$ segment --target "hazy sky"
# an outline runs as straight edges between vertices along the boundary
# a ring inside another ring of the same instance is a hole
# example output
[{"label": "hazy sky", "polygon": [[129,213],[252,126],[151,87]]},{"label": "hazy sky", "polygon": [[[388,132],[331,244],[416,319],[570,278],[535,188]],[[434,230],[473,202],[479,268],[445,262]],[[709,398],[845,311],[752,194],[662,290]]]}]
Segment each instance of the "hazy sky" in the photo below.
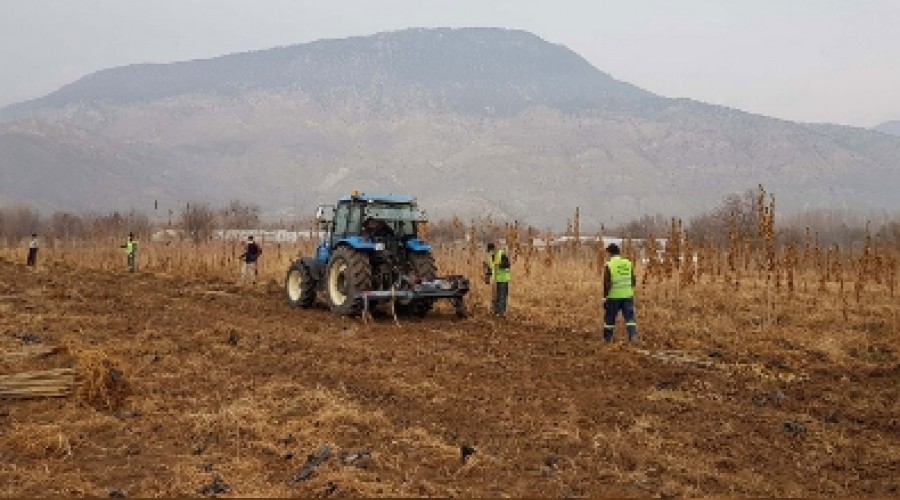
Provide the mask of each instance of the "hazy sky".
[{"label": "hazy sky", "polygon": [[794,121],[828,122],[867,127],[889,120],[900,120],[900,0],[335,0],[0,0],[0,106],[44,95],[84,75],[105,68],[143,62],[165,62],[210,57],[230,53],[414,27],[494,26],[527,30],[551,42],[567,46],[610,75],[666,97],[685,97]]}]

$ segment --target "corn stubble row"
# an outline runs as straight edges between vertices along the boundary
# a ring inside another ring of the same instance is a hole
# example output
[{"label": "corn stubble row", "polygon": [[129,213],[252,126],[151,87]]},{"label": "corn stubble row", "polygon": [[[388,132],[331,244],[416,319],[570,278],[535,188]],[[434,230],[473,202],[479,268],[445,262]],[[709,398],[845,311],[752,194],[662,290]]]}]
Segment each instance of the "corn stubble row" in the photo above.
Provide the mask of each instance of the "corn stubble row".
[{"label": "corn stubble row", "polygon": [[[622,234],[622,254],[635,262],[641,288],[662,290],[672,299],[698,285],[715,286],[727,292],[755,291],[766,303],[793,297],[798,293],[832,298],[847,317],[850,299],[858,304],[868,296],[895,298],[897,281],[897,243],[873,240],[867,224],[863,248],[855,250],[821,246],[818,236],[807,229],[803,243],[778,244],[775,226],[775,200],[760,186],[757,207],[758,226],[755,234],[742,234],[732,215],[725,246],[696,241],[684,230],[680,219],[672,219],[668,232],[657,239],[636,240]],[[594,235],[582,235],[580,216],[578,209],[562,235],[512,223],[495,223],[489,219],[468,225],[454,218],[451,233],[464,236],[433,243],[440,272],[466,275],[474,282],[473,299],[480,300],[489,292],[482,282],[485,241],[503,241],[512,259],[513,281],[540,286],[574,274],[599,283],[606,257],[603,241],[607,236],[603,227]],[[145,239],[140,242],[138,256],[139,271],[240,281],[242,241],[178,242],[152,242]],[[125,273],[125,256],[119,241],[59,241],[41,253],[41,262],[53,261]],[[316,242],[310,239],[290,243],[262,242],[263,253],[258,266],[261,281],[280,284],[290,261],[301,255],[313,255]],[[429,227],[423,226],[422,231],[427,238]],[[22,251],[8,248],[6,254]]]}]

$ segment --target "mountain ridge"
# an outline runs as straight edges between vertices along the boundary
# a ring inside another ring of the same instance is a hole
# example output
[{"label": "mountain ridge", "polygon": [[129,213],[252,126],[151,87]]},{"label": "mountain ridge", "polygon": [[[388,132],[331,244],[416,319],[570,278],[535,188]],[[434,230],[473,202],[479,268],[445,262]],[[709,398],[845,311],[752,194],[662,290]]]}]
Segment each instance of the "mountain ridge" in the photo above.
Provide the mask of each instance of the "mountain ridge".
[{"label": "mountain ridge", "polygon": [[[30,177],[65,180],[92,175],[101,180],[93,199],[127,191],[135,209],[157,204],[178,208],[188,201],[227,202],[230,198],[258,204],[271,218],[307,215],[317,203],[327,202],[354,189],[414,194],[433,215],[488,216],[559,228],[578,206],[587,227],[657,213],[686,217],[709,208],[725,196],[764,184],[786,210],[837,206],[896,210],[896,198],[887,186],[900,184],[900,138],[844,126],[799,124],[687,99],[668,99],[610,77],[568,49],[515,29],[414,29],[251,52],[207,60],[172,63],[149,79],[144,66],[104,70],[38,99],[6,109],[0,127],[0,176],[9,191],[49,208],[77,207],[76,200],[45,182],[39,191],[9,169],[29,170]],[[74,170],[67,166],[67,154],[88,163],[79,149],[55,148],[67,129],[78,130],[81,146],[108,152],[102,168]],[[40,144],[23,147],[27,130],[50,126]]]},{"label": "mountain ridge", "polygon": [[[561,86],[566,99],[583,99],[582,104],[598,100],[646,98],[653,95],[628,83],[620,82],[599,71],[573,52],[560,46],[548,43],[525,31],[482,28],[441,28],[433,30],[413,29],[340,39],[332,39],[182,62],[137,64],[98,71],[43,97],[5,107],[0,113],[12,117],[43,107],[59,107],[82,101],[119,104],[127,104],[194,93],[217,93],[223,95],[237,95],[261,89],[300,89],[319,100],[341,88],[362,88],[374,82],[387,88],[391,85],[429,85],[441,92],[448,92],[455,86],[462,86],[469,98],[478,97],[496,102],[502,90],[509,90],[522,80],[532,81],[549,99],[559,99],[552,86]],[[428,64],[428,58],[440,58],[441,64]],[[478,96],[480,88],[492,90],[486,96]],[[419,35],[426,32],[429,43],[425,45]],[[465,53],[459,49],[460,44],[468,44]]]},{"label": "mountain ridge", "polygon": [[900,136],[900,120],[894,120],[890,121],[884,122],[875,127],[874,126],[874,130],[883,133],[896,136]]}]

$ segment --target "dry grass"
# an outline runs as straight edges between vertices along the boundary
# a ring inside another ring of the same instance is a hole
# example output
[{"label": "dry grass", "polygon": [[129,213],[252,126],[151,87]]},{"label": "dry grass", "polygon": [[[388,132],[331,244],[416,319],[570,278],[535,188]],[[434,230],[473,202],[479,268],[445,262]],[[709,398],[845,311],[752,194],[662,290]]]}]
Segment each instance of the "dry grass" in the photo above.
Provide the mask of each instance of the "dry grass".
[{"label": "dry grass", "polygon": [[[544,254],[523,244],[513,261],[510,315],[504,322],[486,315],[490,289],[480,281],[482,248],[463,244],[436,247],[439,271],[471,277],[470,318],[458,322],[444,303],[427,319],[400,318],[401,328],[382,318],[370,323],[335,317],[322,310],[292,311],[281,304],[281,281],[292,257],[311,254],[312,243],[264,244],[258,285],[240,283],[238,243],[182,244],[141,243],[137,273],[129,276],[117,241],[43,248],[38,269],[25,269],[22,250],[0,250],[9,279],[0,278],[0,332],[33,333],[42,343],[23,347],[17,337],[0,335],[0,373],[22,373],[31,359],[47,370],[76,367],[77,398],[0,402],[0,495],[103,495],[120,485],[132,496],[202,496],[225,484],[225,496],[894,496],[898,489],[892,473],[900,448],[896,430],[900,317],[888,272],[855,285],[860,255],[833,254],[842,261],[842,275],[800,262],[776,284],[769,258],[782,263],[782,248],[735,256],[730,270],[726,252],[709,249],[696,270],[684,265],[644,277],[650,266],[638,265],[637,311],[642,346],[600,345],[601,285],[597,248],[581,246]],[[295,480],[309,456],[327,445],[332,455],[308,479]],[[365,449],[367,459],[351,463],[340,458]],[[460,445],[478,448],[468,461],[460,460]],[[882,263],[894,255],[881,247]]]},{"label": "dry grass", "polygon": [[[744,269],[731,276],[725,264],[728,252],[709,250],[690,280],[685,281],[685,264],[680,272],[643,276],[652,266],[638,264],[637,306],[641,330],[652,331],[659,341],[689,332],[699,348],[711,341],[739,345],[749,335],[765,335],[772,332],[830,331],[835,329],[870,334],[875,338],[897,338],[900,316],[890,273],[877,281],[867,280],[861,270],[857,277],[860,287],[846,272],[838,276],[809,262],[790,272],[795,286],[774,286],[770,269],[773,247],[762,247],[760,256],[746,255],[737,260],[744,262]],[[577,332],[596,332],[602,319],[600,307],[602,285],[596,248],[569,247],[541,253],[524,244],[513,260],[510,312],[519,321]],[[203,244],[141,242],[138,260],[139,273],[233,283],[232,288],[213,285],[202,293],[225,295],[236,293],[249,283],[242,283],[237,256],[241,250],[239,242],[222,242]],[[44,251],[37,273],[47,273],[57,263],[124,274],[125,259],[115,241],[66,244]],[[472,288],[467,301],[471,314],[486,314],[491,290],[481,280],[483,253],[479,246],[460,244],[438,245],[435,253],[439,271],[444,274],[462,274],[470,277]],[[278,291],[289,263],[298,256],[311,254],[315,242],[303,241],[293,244],[263,242],[264,253],[259,265],[259,285],[271,291]],[[58,298],[78,291],[50,287],[42,292],[45,296]],[[809,347],[839,355],[831,339]],[[890,249],[882,247],[877,262],[890,262],[897,257]],[[9,259],[25,259],[21,249],[0,250]],[[854,256],[845,254],[843,268],[853,269]],[[95,398],[105,399],[103,385],[97,385]],[[0,300],[0,308],[11,308],[9,301]],[[853,343],[849,336],[840,344]]]},{"label": "dry grass", "polygon": [[113,411],[119,409],[131,391],[127,373],[122,363],[111,358],[101,351],[97,350],[82,350],[74,353],[76,359],[79,377],[78,397],[88,404],[100,409]]}]

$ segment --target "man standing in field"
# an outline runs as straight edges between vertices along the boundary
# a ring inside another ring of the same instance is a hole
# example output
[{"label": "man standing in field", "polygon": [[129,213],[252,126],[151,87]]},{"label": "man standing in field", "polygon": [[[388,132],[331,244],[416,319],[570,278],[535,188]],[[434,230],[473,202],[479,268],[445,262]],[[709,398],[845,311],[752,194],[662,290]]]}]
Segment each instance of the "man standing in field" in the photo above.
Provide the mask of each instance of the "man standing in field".
[{"label": "man standing in field", "polygon": [[603,293],[604,299],[603,303],[605,312],[604,318],[603,335],[606,342],[612,342],[618,312],[621,311],[625,321],[629,341],[633,342],[637,341],[637,328],[634,311],[634,289],[636,282],[633,264],[627,259],[620,256],[620,249],[614,242],[605,249],[610,256],[604,268],[604,288]]},{"label": "man standing in field", "polygon": [[244,252],[240,257],[243,263],[242,270],[242,279],[244,280],[251,279],[254,284],[256,283],[257,271],[257,261],[262,252],[261,248],[254,240],[253,236],[249,235]]},{"label": "man standing in field", "polygon": [[498,249],[494,243],[488,243],[487,248],[487,254],[485,262],[485,275],[486,281],[493,281],[494,285],[492,288],[492,313],[499,316],[505,316],[507,307],[509,293],[510,271],[510,266],[509,259],[504,249]]},{"label": "man standing in field", "polygon": [[132,232],[129,232],[127,242],[120,248],[124,248],[126,252],[127,262],[127,268],[129,273],[134,273],[136,268],[136,259],[137,243]]},{"label": "man standing in field", "polygon": [[38,250],[39,247],[36,233],[32,233],[32,238],[29,244],[28,251],[27,260],[26,265],[30,267],[36,267],[36,262]]}]

